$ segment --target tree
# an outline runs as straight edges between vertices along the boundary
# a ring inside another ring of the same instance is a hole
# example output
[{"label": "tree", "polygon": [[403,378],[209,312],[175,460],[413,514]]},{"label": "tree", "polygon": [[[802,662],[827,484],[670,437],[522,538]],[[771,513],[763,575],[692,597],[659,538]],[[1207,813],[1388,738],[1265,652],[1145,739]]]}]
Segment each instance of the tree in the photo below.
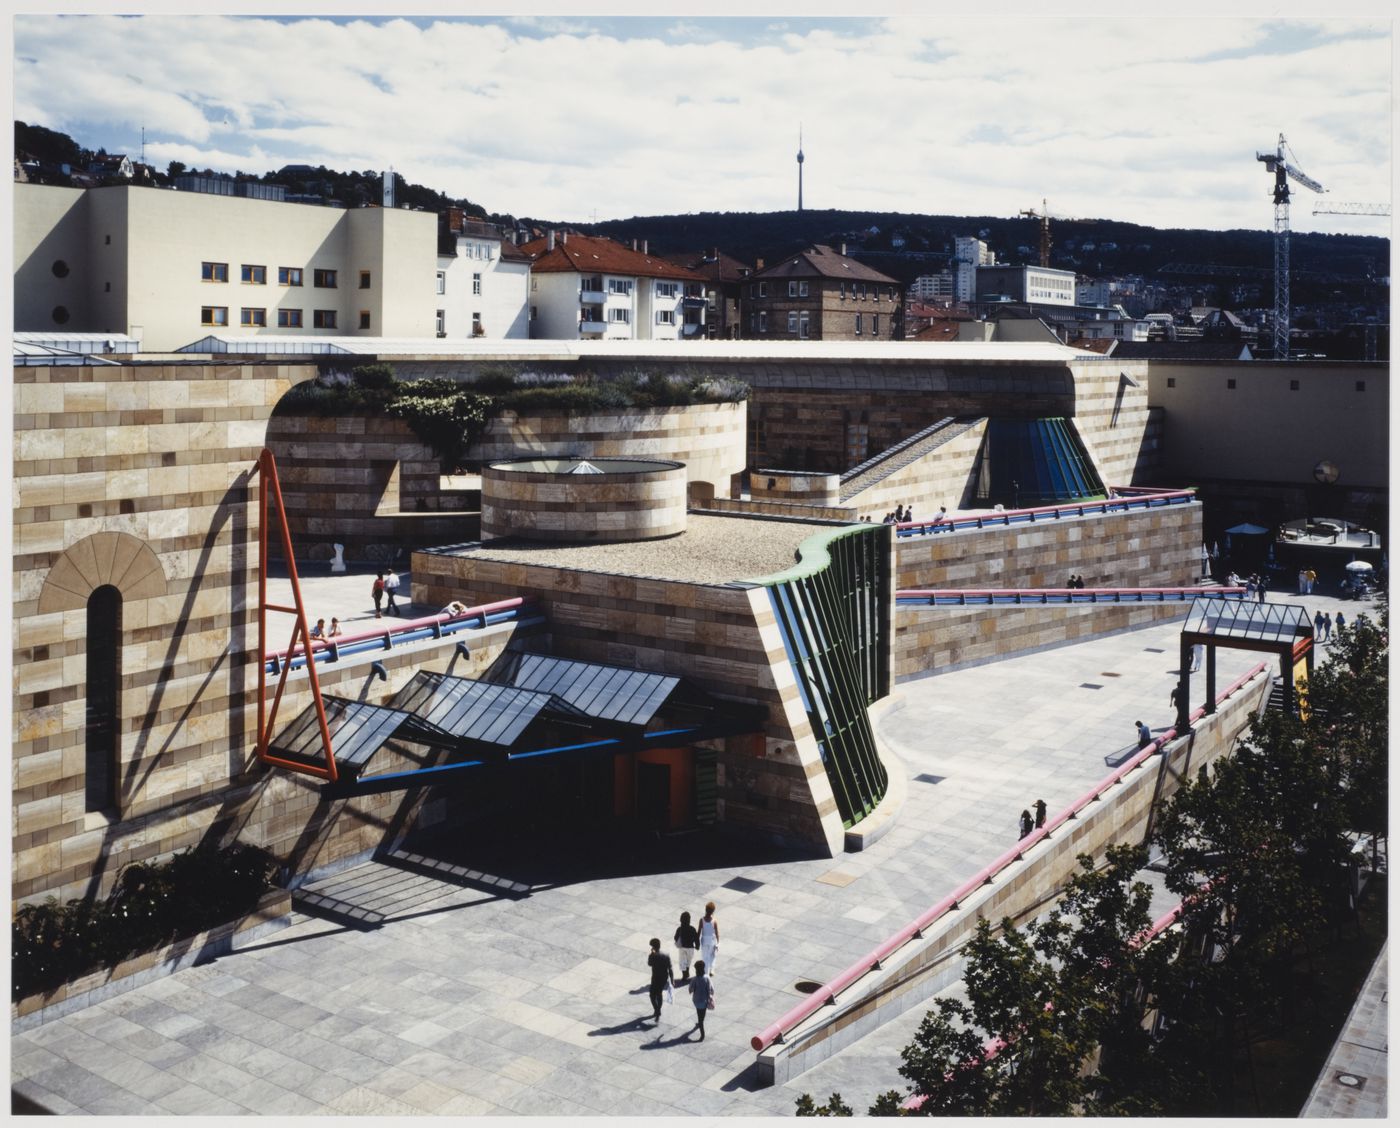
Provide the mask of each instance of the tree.
[{"label": "tree", "polygon": [[824,1105],[816,1105],[812,1097],[807,1094],[802,1094],[798,1099],[796,1105],[796,1115],[800,1117],[850,1117],[854,1115],[852,1108],[843,1101],[839,1093],[833,1092]]},{"label": "tree", "polygon": [[186,172],[187,167],[184,162],[173,160],[168,163],[166,173],[167,177],[172,181],[181,176]]}]

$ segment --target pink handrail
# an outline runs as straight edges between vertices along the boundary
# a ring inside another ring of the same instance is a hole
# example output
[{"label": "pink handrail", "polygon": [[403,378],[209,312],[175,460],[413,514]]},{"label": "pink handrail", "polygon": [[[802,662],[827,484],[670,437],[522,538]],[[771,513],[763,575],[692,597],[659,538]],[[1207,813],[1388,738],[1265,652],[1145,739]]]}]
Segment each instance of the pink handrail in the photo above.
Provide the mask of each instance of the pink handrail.
[{"label": "pink handrail", "polygon": [[[751,1047],[760,1052],[828,1002],[835,1004],[835,996],[871,971],[879,968],[882,962],[983,885],[1024,855],[1025,851],[1067,822],[1138,766],[1177,735],[1173,725],[1045,824],[1020,841],[863,957],[836,976],[803,1001],[751,1038]],[[1239,678],[1217,696],[1216,705],[1221,704],[1268,667],[1268,662],[1261,662]],[[1189,715],[1193,722],[1207,713],[1203,704]]]},{"label": "pink handrail", "polygon": [[[1113,496],[1101,499],[1044,506],[995,511],[959,516],[950,516],[893,523],[896,529],[928,528],[936,525],[956,527],[982,527],[986,524],[1010,524],[1010,518],[1076,512],[1083,509],[1112,505],[1116,502],[1136,502],[1156,498],[1195,497],[1195,488],[1181,489],[1144,489],[1125,487],[1133,492],[1132,496]],[[1113,487],[1115,495],[1121,488]]]},{"label": "pink handrail", "polygon": [[1075,593],[1111,595],[1116,593],[1129,594],[1194,594],[1207,596],[1226,594],[1245,594],[1246,587],[1219,586],[1165,586],[1167,587],[1115,588],[975,589],[902,589],[895,591],[896,598],[911,597],[1002,596],[1016,596],[1071,595]]},{"label": "pink handrail", "polygon": [[[441,612],[418,619],[399,621],[390,626],[334,636],[334,639],[319,638],[311,640],[313,650],[328,648],[333,642],[337,647],[360,641],[390,637],[442,623],[491,614],[521,606],[526,602],[522,596],[469,608],[457,615]],[[302,645],[265,655],[264,661],[303,655],[306,651]]]}]

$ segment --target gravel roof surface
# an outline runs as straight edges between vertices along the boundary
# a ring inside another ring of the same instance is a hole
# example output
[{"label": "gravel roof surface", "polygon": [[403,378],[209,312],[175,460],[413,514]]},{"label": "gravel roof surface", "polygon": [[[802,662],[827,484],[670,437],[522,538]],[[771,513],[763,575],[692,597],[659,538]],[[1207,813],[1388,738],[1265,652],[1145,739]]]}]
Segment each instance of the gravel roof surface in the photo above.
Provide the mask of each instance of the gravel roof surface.
[{"label": "gravel roof surface", "polygon": [[492,541],[469,552],[485,559],[704,584],[718,584],[761,577],[785,571],[795,564],[797,545],[816,532],[832,527],[827,523],[691,514],[684,533],[667,539],[606,544],[555,544],[511,538]]}]

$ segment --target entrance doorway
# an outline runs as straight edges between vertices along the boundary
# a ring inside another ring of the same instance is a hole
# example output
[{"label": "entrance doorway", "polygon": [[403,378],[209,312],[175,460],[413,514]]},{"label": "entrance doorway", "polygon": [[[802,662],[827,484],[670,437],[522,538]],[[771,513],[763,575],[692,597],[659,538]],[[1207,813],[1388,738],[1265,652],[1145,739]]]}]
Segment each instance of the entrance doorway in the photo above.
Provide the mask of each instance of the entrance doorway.
[{"label": "entrance doorway", "polygon": [[671,826],[670,798],[671,782],[671,768],[669,764],[639,761],[637,765],[636,790],[636,813],[639,824],[647,830],[665,830]]}]

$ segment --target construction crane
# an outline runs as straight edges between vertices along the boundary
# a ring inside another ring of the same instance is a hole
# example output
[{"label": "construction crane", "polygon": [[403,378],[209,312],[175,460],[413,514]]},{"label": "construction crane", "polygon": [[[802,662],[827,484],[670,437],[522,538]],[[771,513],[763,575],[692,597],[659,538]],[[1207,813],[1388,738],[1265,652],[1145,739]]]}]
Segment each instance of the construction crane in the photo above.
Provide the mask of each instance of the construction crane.
[{"label": "construction crane", "polygon": [[1326,191],[1321,184],[1305,174],[1294,164],[1289,163],[1286,155],[1287,145],[1284,135],[1280,132],[1276,153],[1256,153],[1257,157],[1275,177],[1274,189],[1275,297],[1273,350],[1275,359],[1288,359],[1290,346],[1289,247],[1289,177],[1318,194]]},{"label": "construction crane", "polygon": [[1328,214],[1381,216],[1390,216],[1392,207],[1388,204],[1362,203],[1345,203],[1335,202],[1314,205],[1312,215]]},{"label": "construction crane", "polygon": [[[1039,246],[1040,266],[1045,267],[1050,267],[1050,249],[1052,244],[1050,236],[1050,215],[1044,198],[1041,211],[1037,213],[1034,209],[1024,210],[1017,213],[1021,216],[1038,220],[1040,229],[1039,240]],[[1087,223],[1096,221],[1063,216],[1056,216],[1057,221],[1065,221]]]}]

